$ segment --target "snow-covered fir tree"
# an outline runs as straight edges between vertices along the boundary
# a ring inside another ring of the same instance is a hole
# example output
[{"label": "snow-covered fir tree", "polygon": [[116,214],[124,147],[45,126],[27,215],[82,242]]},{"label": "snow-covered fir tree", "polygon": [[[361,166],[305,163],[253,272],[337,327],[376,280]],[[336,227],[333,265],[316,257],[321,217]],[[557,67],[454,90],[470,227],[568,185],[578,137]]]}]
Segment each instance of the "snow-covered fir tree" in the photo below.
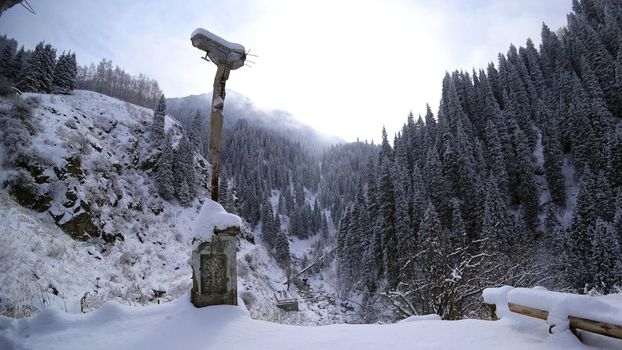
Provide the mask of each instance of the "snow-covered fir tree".
[{"label": "snow-covered fir tree", "polygon": [[174,157],[172,163],[172,167],[175,191],[176,196],[183,206],[189,206],[196,196],[196,186],[194,155],[194,150],[185,134],[179,141],[177,149],[174,152]]},{"label": "snow-covered fir tree", "polygon": [[158,101],[153,113],[153,121],[150,129],[152,134],[151,139],[156,148],[159,143],[164,141],[165,131],[166,102],[164,95],[162,95]]},{"label": "snow-covered fir tree", "polygon": [[203,154],[203,149],[201,140],[203,128],[203,118],[200,112],[197,110],[193,118],[190,131],[190,142],[193,148],[197,150],[201,154]]},{"label": "snow-covered fir tree", "polygon": [[30,56],[25,66],[21,71],[18,77],[18,87],[23,91],[32,92],[51,93],[52,91],[53,76],[56,58],[56,51],[51,44],[45,44],[44,42],[40,42],[36,47],[34,51]]},{"label": "snow-covered fir tree", "polygon": [[60,55],[54,69],[53,78],[53,92],[61,94],[69,94],[74,88],[77,71],[77,67],[75,53],[68,52],[70,53],[64,53]]}]

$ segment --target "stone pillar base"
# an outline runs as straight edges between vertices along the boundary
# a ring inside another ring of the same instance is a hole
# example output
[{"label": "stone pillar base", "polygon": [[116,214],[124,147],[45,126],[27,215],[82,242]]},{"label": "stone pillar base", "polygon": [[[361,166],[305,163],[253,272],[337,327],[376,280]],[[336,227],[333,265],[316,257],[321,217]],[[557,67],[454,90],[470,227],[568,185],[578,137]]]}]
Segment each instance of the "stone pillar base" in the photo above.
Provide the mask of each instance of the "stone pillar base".
[{"label": "stone pillar base", "polygon": [[237,305],[237,261],[236,257],[237,241],[237,236],[230,234],[214,234],[212,238],[211,242],[204,242],[199,245],[197,249],[192,252],[191,263],[193,274],[193,284],[191,292],[191,301],[195,307],[203,307],[211,305]]}]

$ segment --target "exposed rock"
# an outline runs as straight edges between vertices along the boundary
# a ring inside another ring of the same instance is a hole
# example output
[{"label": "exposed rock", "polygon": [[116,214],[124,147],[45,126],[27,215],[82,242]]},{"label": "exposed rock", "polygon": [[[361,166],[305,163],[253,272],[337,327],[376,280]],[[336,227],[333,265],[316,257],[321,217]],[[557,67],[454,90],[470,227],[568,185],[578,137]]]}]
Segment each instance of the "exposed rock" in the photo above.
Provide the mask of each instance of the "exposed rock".
[{"label": "exposed rock", "polygon": [[62,230],[73,238],[77,240],[85,241],[93,237],[99,237],[101,233],[100,229],[92,222],[90,213],[86,211],[83,211],[64,223],[59,225]]},{"label": "exposed rock", "polygon": [[65,195],[67,199],[67,200],[64,204],[63,202],[63,206],[67,208],[71,208],[74,207],[78,198],[74,190],[70,189],[66,191]]},{"label": "exposed rock", "polygon": [[81,164],[80,157],[78,156],[74,156],[67,159],[67,165],[66,170],[69,175],[80,180],[84,180],[85,176],[85,174],[82,168],[81,169]]},{"label": "exposed rock", "polygon": [[123,241],[125,240],[124,236],[120,233],[111,234],[107,233],[103,233],[102,235],[102,239],[107,243],[114,243],[117,241]]},{"label": "exposed rock", "polygon": [[156,206],[151,206],[150,209],[155,215],[158,215],[163,212],[164,208],[162,206],[158,205]]},{"label": "exposed rock", "polygon": [[45,212],[50,208],[52,199],[53,199],[49,192],[40,193],[37,187],[31,183],[29,183],[23,179],[20,178],[9,184],[10,188],[9,193],[23,207],[35,210],[39,212]]},{"label": "exposed rock", "polygon": [[24,159],[21,159],[17,161],[17,166],[22,168],[29,172],[34,179],[37,184],[50,183],[49,176],[45,175],[44,174],[46,168],[43,166],[32,161]]},{"label": "exposed rock", "polygon": [[150,158],[141,163],[140,168],[142,171],[146,171],[152,169],[156,166],[157,160],[152,157],[153,158]]}]

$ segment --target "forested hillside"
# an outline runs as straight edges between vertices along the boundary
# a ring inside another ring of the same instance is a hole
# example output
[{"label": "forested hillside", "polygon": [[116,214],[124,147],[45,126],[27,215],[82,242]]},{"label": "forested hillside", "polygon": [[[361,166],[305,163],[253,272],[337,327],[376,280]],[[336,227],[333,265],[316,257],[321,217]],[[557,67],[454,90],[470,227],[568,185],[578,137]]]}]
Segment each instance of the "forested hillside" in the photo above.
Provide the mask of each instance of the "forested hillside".
[{"label": "forested hillside", "polygon": [[480,292],[485,286],[507,284],[546,287],[583,293],[607,293],[619,290],[622,277],[622,181],[622,3],[613,0],[575,1],[566,27],[554,33],[544,24],[539,50],[528,39],[524,47],[511,46],[506,54],[499,54],[497,63],[471,72],[458,71],[446,74],[443,80],[440,108],[436,117],[428,107],[424,118],[410,116],[391,145],[384,129],[379,159],[368,170],[361,171],[353,201],[341,218],[338,235],[338,270],[341,294],[362,296],[362,309],[372,321],[380,304],[388,304],[399,315],[435,313],[448,320],[478,313]]},{"label": "forested hillside", "polygon": [[92,63],[90,65],[78,66],[76,84],[76,89],[83,89],[97,92],[148,108],[153,108],[156,104],[162,93],[157,81],[149,78],[142,73],[134,76],[126,72],[118,66],[112,67],[112,60],[103,59],[96,65]]},{"label": "forested hillside", "polygon": [[331,211],[332,217],[338,221],[347,205],[353,201],[356,190],[356,185],[360,182],[360,178],[373,174],[379,151],[379,147],[373,143],[357,142],[335,145],[328,149],[323,155],[321,159],[321,180],[319,186],[318,200],[321,206]]}]

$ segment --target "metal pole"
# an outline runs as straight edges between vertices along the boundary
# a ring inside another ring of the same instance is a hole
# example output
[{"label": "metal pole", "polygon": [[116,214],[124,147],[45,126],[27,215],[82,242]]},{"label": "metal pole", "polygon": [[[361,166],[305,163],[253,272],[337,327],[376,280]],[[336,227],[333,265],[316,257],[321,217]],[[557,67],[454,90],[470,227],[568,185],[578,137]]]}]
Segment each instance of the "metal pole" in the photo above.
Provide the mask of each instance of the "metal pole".
[{"label": "metal pole", "polygon": [[230,69],[224,65],[218,65],[213,87],[213,91],[210,121],[209,144],[209,150],[212,157],[211,195],[211,199],[218,202],[219,196],[218,190],[220,167],[220,155],[222,143],[223,112],[225,96],[225,85],[230,73]]}]

